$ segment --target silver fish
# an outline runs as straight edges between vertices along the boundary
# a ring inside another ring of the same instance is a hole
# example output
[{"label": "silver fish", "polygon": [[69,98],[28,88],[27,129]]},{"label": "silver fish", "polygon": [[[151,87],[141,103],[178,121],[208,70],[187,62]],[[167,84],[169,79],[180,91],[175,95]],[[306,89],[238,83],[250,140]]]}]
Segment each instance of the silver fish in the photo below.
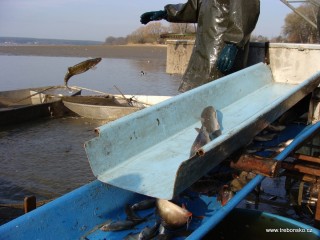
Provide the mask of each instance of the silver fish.
[{"label": "silver fish", "polygon": [[147,226],[140,231],[142,232],[136,233],[131,233],[127,235],[124,239],[125,240],[147,240],[154,239],[154,238],[158,233],[159,231],[160,221],[157,221],[154,226],[150,227]]},{"label": "silver fish", "polygon": [[206,130],[209,134],[211,140],[221,135],[221,131],[219,122],[218,121],[217,113],[214,107],[213,106],[209,106],[205,108],[204,109],[201,114],[201,118],[202,128],[205,128]]},{"label": "silver fish", "polygon": [[95,59],[90,59],[79,63],[71,67],[69,67],[64,79],[65,86],[68,87],[68,84],[67,84],[70,78],[75,75],[83,73],[87,71],[97,65],[102,59],[103,58],[93,58]]},{"label": "silver fish", "polygon": [[131,205],[126,205],[125,211],[127,216],[127,220],[135,221],[139,221],[143,220],[143,218],[137,215],[134,211],[130,206]]},{"label": "silver fish", "polygon": [[274,139],[275,135],[276,136],[278,135],[274,133],[272,134],[268,134],[255,136],[254,139],[256,141],[269,141],[273,139]]},{"label": "silver fish", "polygon": [[132,210],[144,210],[149,209],[155,206],[156,200],[157,199],[151,198],[150,199],[146,199],[134,204],[131,206]]},{"label": "silver fish", "polygon": [[154,226],[150,227],[146,227],[140,232],[138,236],[138,240],[149,240],[156,236],[157,235],[159,231],[160,221],[157,221]]},{"label": "silver fish", "polygon": [[130,219],[125,220],[113,221],[107,223],[100,228],[100,230],[105,231],[118,231],[131,229],[135,226],[141,223],[146,221],[153,213],[151,213],[145,216],[145,217],[133,220],[128,220]]},{"label": "silver fish", "polygon": [[269,124],[271,125],[268,125],[266,129],[270,131],[278,132],[282,131],[287,127],[283,125],[275,125]]},{"label": "silver fish", "polygon": [[203,126],[201,129],[197,128],[196,127],[196,132],[197,130],[198,134],[195,140],[196,141],[194,141],[190,151],[190,157],[194,156],[198,150],[199,149],[203,146],[211,141],[209,134],[206,130],[206,127]]},{"label": "silver fish", "polygon": [[135,226],[144,221],[144,219],[140,221],[125,220],[115,221],[113,221],[104,225],[100,228],[100,230],[105,231],[119,231],[131,229]]}]

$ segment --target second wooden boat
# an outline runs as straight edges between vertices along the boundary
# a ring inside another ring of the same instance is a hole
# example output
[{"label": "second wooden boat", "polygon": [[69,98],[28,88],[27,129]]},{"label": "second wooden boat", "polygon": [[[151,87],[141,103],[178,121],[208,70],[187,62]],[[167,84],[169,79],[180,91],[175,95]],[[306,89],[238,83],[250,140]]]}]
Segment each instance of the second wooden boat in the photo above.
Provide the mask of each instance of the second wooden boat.
[{"label": "second wooden boat", "polygon": [[97,95],[95,96],[82,96],[64,97],[63,100],[64,105],[69,109],[80,116],[87,118],[105,120],[114,120],[135,112],[148,106],[153,105],[166,99],[171,98],[164,96],[133,96],[135,97],[112,95]]}]

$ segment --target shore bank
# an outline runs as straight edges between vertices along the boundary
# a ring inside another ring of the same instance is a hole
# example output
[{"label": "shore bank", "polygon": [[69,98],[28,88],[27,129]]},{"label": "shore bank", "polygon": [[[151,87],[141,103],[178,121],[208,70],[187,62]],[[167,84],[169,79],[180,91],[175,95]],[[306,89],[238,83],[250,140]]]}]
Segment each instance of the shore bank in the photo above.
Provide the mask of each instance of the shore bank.
[{"label": "shore bank", "polygon": [[91,57],[114,58],[123,58],[128,59],[135,58],[139,58],[166,59],[166,45],[115,45],[117,46],[109,45],[99,45],[89,46],[85,45],[81,46],[77,45],[35,45],[17,45],[13,46],[0,46],[0,55],[6,55],[43,56],[66,57]]}]

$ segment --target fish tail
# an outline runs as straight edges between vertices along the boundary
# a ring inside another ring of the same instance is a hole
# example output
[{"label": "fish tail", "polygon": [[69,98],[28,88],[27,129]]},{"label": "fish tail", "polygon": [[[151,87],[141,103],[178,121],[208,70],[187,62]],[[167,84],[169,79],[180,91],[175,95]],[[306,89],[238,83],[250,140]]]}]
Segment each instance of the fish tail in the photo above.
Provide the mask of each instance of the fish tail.
[{"label": "fish tail", "polygon": [[71,89],[68,87],[68,83],[69,79],[74,75],[70,74],[70,72],[68,71],[65,76],[64,79],[64,83],[66,88]]}]

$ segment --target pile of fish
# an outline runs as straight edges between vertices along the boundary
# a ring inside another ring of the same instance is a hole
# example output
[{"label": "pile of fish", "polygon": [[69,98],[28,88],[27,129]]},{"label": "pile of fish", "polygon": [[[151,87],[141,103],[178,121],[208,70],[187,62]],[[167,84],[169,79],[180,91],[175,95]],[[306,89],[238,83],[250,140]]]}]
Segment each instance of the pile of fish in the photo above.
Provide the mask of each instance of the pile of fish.
[{"label": "pile of fish", "polygon": [[[126,239],[151,239],[157,236],[157,239],[169,239],[173,237],[178,233],[181,234],[181,233],[185,234],[184,230],[186,230],[189,221],[191,221],[192,213],[188,211],[185,207],[180,207],[179,205],[167,200],[150,198],[134,204],[132,205],[128,205],[125,207],[126,219],[117,221],[109,221],[99,229],[105,231],[119,231],[132,229],[139,224],[150,220],[154,220],[154,225],[150,227],[148,225],[139,232],[134,232],[127,235]],[[155,211],[149,214],[144,217],[139,216],[137,212],[149,209],[151,208],[155,208]]]},{"label": "pile of fish", "polygon": [[[202,215],[198,215],[188,208],[193,204],[199,207],[198,203],[204,205],[201,196],[206,196],[218,204],[224,206],[234,195],[238,191],[249,181],[255,176],[250,173],[244,172],[240,172],[233,170],[223,173],[219,172],[213,172],[205,176],[200,179],[174,199],[169,200],[149,198],[142,201],[124,206],[125,218],[121,219],[107,221],[99,230],[108,232],[132,230],[124,239],[130,240],[145,239],[171,239],[177,237],[186,237],[191,234],[193,230],[200,226],[201,222],[206,216],[206,212],[211,211],[207,206],[202,206]],[[144,228],[138,225],[144,223]]]}]

